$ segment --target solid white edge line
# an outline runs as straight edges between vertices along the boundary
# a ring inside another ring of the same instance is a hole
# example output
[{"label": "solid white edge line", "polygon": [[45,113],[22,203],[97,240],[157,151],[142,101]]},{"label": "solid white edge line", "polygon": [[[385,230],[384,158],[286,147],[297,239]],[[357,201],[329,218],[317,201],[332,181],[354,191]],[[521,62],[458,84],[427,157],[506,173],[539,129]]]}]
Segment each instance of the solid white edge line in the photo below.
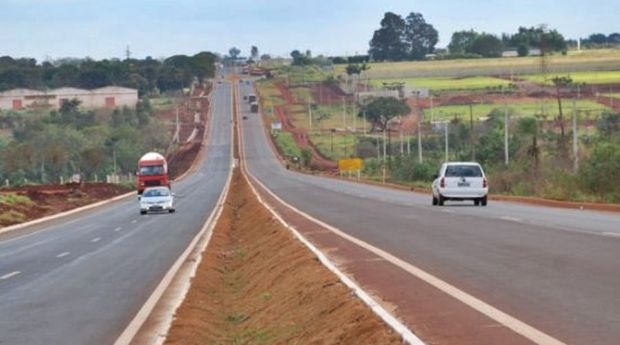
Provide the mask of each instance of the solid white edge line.
[{"label": "solid white edge line", "polygon": [[279,202],[313,222],[328,229],[339,236],[385,259],[400,268],[444,292],[499,323],[509,328],[515,332],[534,342],[539,344],[558,345],[565,345],[565,343],[531,326],[471,295],[415,266],[408,263],[388,253],[365,242],[345,233],[330,225],[312,217],[289,205],[263,186],[260,182],[254,179],[263,189]]},{"label": "solid white edge line", "polygon": [[319,261],[333,273],[350,289],[377,315],[390,327],[401,336],[402,340],[412,345],[427,345],[402,323],[387,311],[359,286],[351,279],[343,273],[319,250],[309,241],[304,238],[295,228],[291,226],[267,203],[260,196],[255,187],[250,181],[250,177],[272,196],[291,209],[304,216],[309,216],[283,202],[247,171],[247,166],[243,149],[243,136],[240,124],[238,127],[238,140],[240,160],[243,161],[242,170],[244,177],[250,186],[254,194],[262,205],[269,210],[272,215],[284,226],[319,259]]},{"label": "solid white edge line", "polygon": [[[206,236],[203,249],[207,247],[211,237],[213,228],[214,228],[222,212],[232,178],[232,164],[225,184],[216,206],[198,234],[195,236],[190,244],[173,265],[139,311],[119,337],[114,343],[114,345],[129,345],[153,310],[155,306],[160,299],[178,271],[187,258],[193,251],[195,247],[202,237]],[[157,325],[158,330],[154,333],[166,336],[174,318],[174,313],[183,301],[185,296],[189,289],[190,284],[186,284],[185,289],[182,293],[183,297],[179,299],[173,313],[168,317],[166,321]],[[194,264],[191,276],[193,277],[202,259],[202,255],[200,255]],[[157,337],[156,344],[164,343],[166,337]],[[231,146],[231,163],[232,161],[233,150]]]},{"label": "solid white edge line", "polygon": [[123,199],[136,194],[134,190],[134,192],[129,192],[125,194],[120,195],[113,198],[101,201],[91,204],[87,205],[64,212],[37,219],[31,221],[10,226],[6,227],[0,228],[0,234],[6,232],[17,230],[34,225],[69,215],[90,209],[98,207],[111,202]]},{"label": "solid white edge line", "polygon": [[[263,206],[268,209],[275,218],[284,226],[318,258],[322,264],[326,267],[333,273],[350,289],[377,315],[390,327],[401,336],[404,341],[412,345],[424,345],[426,344],[402,323],[387,311],[359,286],[352,280],[343,273],[318,249],[298,232],[294,227],[290,225],[267,203],[262,199],[253,185],[249,180],[248,176],[244,175],[255,195]],[[275,197],[267,188],[254,178],[252,179],[271,195]],[[300,211],[292,208],[296,212]]]},{"label": "solid white edge line", "polygon": [[0,276],[0,280],[5,280],[17,275],[21,273],[20,271],[16,271]]},{"label": "solid white edge line", "polygon": [[61,253],[57,255],[56,254],[56,258],[62,258],[66,256],[70,255],[70,252],[64,252],[62,253]]}]

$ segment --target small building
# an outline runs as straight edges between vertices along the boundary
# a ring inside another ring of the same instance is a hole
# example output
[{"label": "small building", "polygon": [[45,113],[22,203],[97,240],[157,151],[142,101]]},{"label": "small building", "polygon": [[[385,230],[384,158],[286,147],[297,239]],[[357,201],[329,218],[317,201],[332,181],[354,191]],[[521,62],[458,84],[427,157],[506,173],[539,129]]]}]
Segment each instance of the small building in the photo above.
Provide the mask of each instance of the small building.
[{"label": "small building", "polygon": [[16,89],[0,92],[0,109],[7,110],[35,109],[40,108],[59,109],[63,103],[69,100],[76,99],[81,102],[81,107],[89,109],[98,108],[112,108],[125,106],[134,107],[138,101],[138,91],[135,89],[113,86],[109,86],[91,90],[87,90],[76,88],[68,87],[46,90]]}]

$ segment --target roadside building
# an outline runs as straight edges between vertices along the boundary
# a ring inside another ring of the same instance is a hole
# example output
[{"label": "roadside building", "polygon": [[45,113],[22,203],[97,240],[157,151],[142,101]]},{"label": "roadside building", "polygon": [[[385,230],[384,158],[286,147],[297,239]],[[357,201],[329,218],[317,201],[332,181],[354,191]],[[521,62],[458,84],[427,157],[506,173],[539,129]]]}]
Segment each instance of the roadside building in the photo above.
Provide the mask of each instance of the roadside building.
[{"label": "roadside building", "polygon": [[138,98],[138,91],[135,89],[113,86],[109,86],[91,90],[87,90],[69,87],[46,90],[16,89],[0,92],[0,109],[5,110],[13,110],[43,108],[58,109],[65,102],[69,100],[76,99],[81,102],[80,107],[89,109],[98,108],[112,108],[126,106],[133,107],[137,104]]}]

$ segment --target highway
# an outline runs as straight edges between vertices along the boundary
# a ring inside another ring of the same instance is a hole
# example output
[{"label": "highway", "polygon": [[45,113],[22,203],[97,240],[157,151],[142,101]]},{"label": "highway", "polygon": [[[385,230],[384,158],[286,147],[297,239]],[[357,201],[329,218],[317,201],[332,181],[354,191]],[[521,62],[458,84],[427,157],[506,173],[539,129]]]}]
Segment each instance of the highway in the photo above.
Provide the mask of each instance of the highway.
[{"label": "highway", "polygon": [[145,302],[162,278],[200,230],[215,207],[231,171],[231,107],[232,91],[229,83],[215,84],[205,157],[195,173],[172,185],[176,198],[176,213],[139,215],[138,198],[134,195],[96,209],[32,227],[0,235],[0,344],[14,345],[81,344],[113,344]]},{"label": "highway", "polygon": [[[571,344],[616,344],[620,336],[620,264],[620,214],[552,208],[491,200],[486,208],[456,203],[434,208],[428,195],[297,173],[285,169],[275,156],[267,140],[261,115],[251,113],[242,96],[254,91],[251,84],[239,83],[239,111],[247,120],[240,120],[248,172],[285,202],[359,240],[442,280],[560,342]],[[139,216],[136,197],[131,197],[88,212],[0,235],[0,344],[112,344],[133,318],[173,263],[196,235],[214,208],[230,173],[231,161],[231,108],[232,92],[229,81],[215,84],[205,156],[197,172],[174,184],[172,189],[177,195],[176,213]],[[403,306],[411,301],[406,293],[393,303]],[[413,273],[396,269],[402,277]],[[406,321],[409,315],[398,315]]]},{"label": "highway", "polygon": [[[264,134],[262,117],[249,111],[249,106],[242,102],[239,115],[248,117],[241,122],[246,160],[250,174],[285,202],[357,239],[377,248],[458,288],[547,336],[527,338],[532,342],[580,344],[617,344],[620,334],[620,214],[553,208],[490,200],[488,207],[475,207],[468,203],[448,203],[445,207],[431,206],[431,196],[422,194],[297,173],[284,169],[273,154]],[[253,91],[251,85],[239,83],[241,97]],[[408,303],[406,295],[388,303]],[[503,326],[510,327],[511,321],[497,321]],[[409,315],[398,315],[406,321]],[[402,275],[411,274],[401,270]]]}]

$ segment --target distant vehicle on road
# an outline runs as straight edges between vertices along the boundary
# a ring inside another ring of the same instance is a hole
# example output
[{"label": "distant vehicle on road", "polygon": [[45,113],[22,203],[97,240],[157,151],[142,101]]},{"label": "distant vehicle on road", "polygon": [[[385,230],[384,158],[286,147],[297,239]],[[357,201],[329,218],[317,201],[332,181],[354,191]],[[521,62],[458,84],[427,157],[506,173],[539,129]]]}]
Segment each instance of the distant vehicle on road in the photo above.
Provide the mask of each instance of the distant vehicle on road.
[{"label": "distant vehicle on road", "polygon": [[149,212],[167,212],[171,213],[175,212],[174,203],[174,195],[168,187],[162,186],[156,187],[149,187],[144,190],[139,200],[140,206],[140,213],[145,214]]},{"label": "distant vehicle on road", "polygon": [[157,186],[162,186],[171,187],[168,172],[167,162],[164,156],[155,152],[148,152],[141,157],[138,162],[138,171],[136,172],[137,178],[137,191],[139,195],[143,193],[143,191],[146,187]]},{"label": "distant vehicle on road", "polygon": [[487,206],[488,184],[487,179],[482,167],[478,162],[447,162],[442,164],[436,177],[432,183],[432,205],[444,205],[444,201],[451,200],[458,201],[473,200],[475,206],[481,205]]}]

